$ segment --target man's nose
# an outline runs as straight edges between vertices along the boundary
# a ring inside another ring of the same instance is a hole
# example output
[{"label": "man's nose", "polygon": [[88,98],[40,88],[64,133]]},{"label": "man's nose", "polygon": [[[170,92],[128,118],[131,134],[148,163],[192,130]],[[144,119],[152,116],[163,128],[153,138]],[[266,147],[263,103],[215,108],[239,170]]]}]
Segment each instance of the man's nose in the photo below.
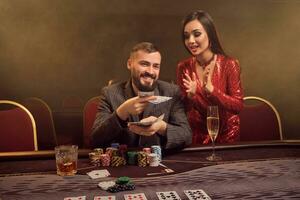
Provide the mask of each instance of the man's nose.
[{"label": "man's nose", "polygon": [[149,66],[147,70],[147,72],[151,74],[151,75],[154,74],[154,70],[153,66]]}]

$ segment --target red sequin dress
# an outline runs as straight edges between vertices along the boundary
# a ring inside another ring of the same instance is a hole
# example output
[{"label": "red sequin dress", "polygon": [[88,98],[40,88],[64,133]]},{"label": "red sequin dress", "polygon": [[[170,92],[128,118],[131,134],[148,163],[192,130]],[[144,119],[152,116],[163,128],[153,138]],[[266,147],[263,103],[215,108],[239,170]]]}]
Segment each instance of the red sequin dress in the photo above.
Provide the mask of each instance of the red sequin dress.
[{"label": "red sequin dress", "polygon": [[239,141],[240,125],[240,120],[238,114],[243,107],[243,93],[240,76],[240,67],[237,60],[218,54],[216,60],[214,70],[212,76],[212,82],[214,89],[212,93],[208,93],[201,84],[198,79],[196,93],[191,99],[187,97],[183,83],[184,71],[188,72],[189,76],[192,77],[192,73],[196,71],[196,61],[195,56],[180,62],[177,67],[177,84],[180,86],[185,104],[190,125],[193,132],[193,144],[206,144],[210,143],[210,139],[208,133],[206,125],[206,114],[207,106],[212,105],[217,105],[219,108],[219,115],[220,121],[219,134],[216,140],[217,143],[230,143],[235,141]]}]

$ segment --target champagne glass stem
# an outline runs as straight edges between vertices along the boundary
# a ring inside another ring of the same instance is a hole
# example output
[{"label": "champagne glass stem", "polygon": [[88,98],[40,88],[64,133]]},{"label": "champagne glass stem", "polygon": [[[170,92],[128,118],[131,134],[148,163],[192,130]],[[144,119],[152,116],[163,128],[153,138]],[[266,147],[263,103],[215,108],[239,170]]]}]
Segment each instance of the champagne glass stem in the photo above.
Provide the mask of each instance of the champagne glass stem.
[{"label": "champagne glass stem", "polygon": [[215,155],[215,142],[216,141],[212,140],[212,149],[213,151],[212,156],[214,159]]}]

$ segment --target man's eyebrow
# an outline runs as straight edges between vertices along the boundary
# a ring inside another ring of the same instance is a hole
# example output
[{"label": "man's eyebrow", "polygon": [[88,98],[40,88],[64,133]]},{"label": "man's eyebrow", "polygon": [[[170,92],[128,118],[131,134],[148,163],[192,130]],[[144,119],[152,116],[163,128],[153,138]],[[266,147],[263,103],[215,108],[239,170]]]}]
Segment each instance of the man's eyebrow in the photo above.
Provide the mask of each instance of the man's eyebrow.
[{"label": "man's eyebrow", "polygon": [[141,60],[137,63],[144,64],[149,64],[151,63],[145,60]]},{"label": "man's eyebrow", "polygon": [[149,63],[149,62],[145,60],[141,60],[138,62],[142,62]]}]

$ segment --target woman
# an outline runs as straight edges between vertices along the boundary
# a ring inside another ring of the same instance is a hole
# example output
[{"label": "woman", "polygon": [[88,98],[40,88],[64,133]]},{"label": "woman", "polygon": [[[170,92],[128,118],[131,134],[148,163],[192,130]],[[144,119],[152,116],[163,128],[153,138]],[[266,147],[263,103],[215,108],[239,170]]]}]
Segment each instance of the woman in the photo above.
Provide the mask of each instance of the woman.
[{"label": "woman", "polygon": [[193,132],[193,144],[208,144],[210,141],[206,125],[206,110],[209,105],[217,105],[219,109],[220,126],[219,130],[219,134],[216,141],[218,143],[230,143],[239,140],[240,121],[237,115],[243,106],[243,94],[240,77],[240,69],[238,61],[226,55],[221,46],[211,17],[205,11],[195,11],[186,16],[183,22],[182,38],[186,48],[192,56],[189,58],[180,62],[177,67],[177,82],[181,89],[188,114],[189,121]]}]

